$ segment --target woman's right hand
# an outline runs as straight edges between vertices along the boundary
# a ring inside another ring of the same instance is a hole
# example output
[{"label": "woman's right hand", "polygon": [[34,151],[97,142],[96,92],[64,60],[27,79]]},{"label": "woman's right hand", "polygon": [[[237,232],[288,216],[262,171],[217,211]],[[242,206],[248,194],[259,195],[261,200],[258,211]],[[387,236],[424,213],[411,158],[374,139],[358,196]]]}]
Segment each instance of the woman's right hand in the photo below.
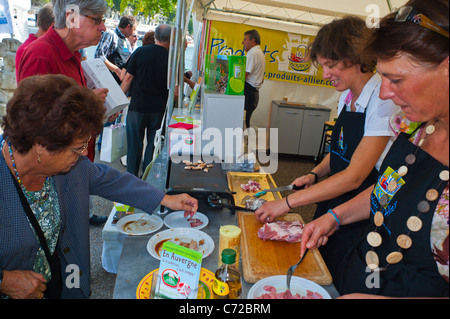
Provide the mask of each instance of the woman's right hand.
[{"label": "woman's right hand", "polygon": [[306,174],[308,175],[304,175],[294,180],[291,184],[299,187],[304,186],[305,189],[311,186],[315,183],[315,176],[312,174]]},{"label": "woman's right hand", "polygon": [[331,214],[327,213],[320,217],[305,225],[302,236],[301,243],[301,255],[302,257],[307,248],[310,249],[316,249],[326,244],[329,238],[337,229],[337,223],[334,217]]},{"label": "woman's right hand", "polygon": [[44,292],[46,289],[46,281],[42,274],[27,270],[20,270],[8,271],[4,270],[4,276],[1,284],[0,291],[3,294],[13,299],[42,299],[44,296]]}]

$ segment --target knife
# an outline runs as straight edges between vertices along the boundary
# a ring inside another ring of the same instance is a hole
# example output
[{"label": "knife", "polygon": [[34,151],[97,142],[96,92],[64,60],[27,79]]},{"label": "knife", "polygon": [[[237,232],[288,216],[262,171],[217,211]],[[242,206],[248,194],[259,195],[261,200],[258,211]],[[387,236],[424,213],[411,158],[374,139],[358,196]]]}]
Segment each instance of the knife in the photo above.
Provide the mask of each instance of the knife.
[{"label": "knife", "polygon": [[275,188],[267,189],[260,191],[253,196],[257,198],[264,195],[268,192],[276,192],[294,190],[299,190],[304,188],[304,186],[288,185],[289,186],[284,186]]}]

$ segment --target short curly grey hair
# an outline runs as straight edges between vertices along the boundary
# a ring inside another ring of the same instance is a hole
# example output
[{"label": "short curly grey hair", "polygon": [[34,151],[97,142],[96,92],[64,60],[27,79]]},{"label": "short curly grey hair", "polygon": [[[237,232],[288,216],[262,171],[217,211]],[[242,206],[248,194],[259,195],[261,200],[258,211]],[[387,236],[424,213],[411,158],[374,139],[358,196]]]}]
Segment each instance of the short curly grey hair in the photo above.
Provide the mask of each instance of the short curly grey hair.
[{"label": "short curly grey hair", "polygon": [[78,6],[80,15],[101,15],[105,14],[107,9],[107,5],[105,0],[52,0],[54,14],[55,18],[55,22],[54,27],[57,29],[62,29],[66,27],[66,11],[68,7],[73,6]]}]

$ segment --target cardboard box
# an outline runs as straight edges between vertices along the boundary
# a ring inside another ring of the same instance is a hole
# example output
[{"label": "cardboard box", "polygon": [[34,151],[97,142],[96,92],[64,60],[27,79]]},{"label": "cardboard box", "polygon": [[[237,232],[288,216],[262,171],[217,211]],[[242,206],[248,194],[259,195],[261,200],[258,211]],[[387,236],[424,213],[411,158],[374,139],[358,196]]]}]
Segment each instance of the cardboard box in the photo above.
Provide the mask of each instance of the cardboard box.
[{"label": "cardboard box", "polygon": [[202,257],[201,253],[170,242],[164,242],[161,254],[161,258],[159,270],[159,290],[157,293],[158,298],[169,299],[196,299],[197,297],[199,282],[201,267]]},{"label": "cardboard box", "polygon": [[129,105],[129,101],[105,64],[100,58],[95,59],[89,59],[81,62],[87,82],[88,89],[105,88],[109,89],[105,102],[106,112],[104,122],[112,115],[122,110]]}]

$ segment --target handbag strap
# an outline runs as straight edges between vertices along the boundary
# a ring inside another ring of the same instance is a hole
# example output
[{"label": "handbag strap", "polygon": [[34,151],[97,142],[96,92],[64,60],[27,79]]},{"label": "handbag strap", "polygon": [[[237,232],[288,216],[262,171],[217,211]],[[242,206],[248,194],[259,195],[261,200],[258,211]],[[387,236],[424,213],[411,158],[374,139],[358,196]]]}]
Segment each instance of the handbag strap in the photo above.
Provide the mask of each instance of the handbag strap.
[{"label": "handbag strap", "polygon": [[26,198],[16,179],[11,172],[10,172],[20,198],[23,207],[26,213],[29,220],[37,234],[41,245],[45,253],[47,260],[50,265],[52,258],[52,256],[48,247],[48,245],[42,230],[34,214],[31,209],[29,204]]}]

